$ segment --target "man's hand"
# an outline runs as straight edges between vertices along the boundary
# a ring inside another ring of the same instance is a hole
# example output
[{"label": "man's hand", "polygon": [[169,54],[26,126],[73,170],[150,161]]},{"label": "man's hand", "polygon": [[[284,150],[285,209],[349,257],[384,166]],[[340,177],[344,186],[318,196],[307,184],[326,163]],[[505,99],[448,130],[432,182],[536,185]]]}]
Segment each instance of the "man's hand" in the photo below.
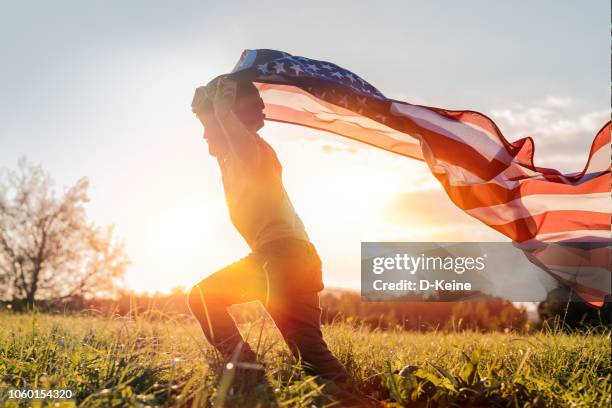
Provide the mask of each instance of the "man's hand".
[{"label": "man's hand", "polygon": [[231,111],[236,99],[237,87],[237,82],[233,80],[222,77],[217,81],[217,87],[213,101],[213,105],[216,117],[221,120],[225,119]]}]

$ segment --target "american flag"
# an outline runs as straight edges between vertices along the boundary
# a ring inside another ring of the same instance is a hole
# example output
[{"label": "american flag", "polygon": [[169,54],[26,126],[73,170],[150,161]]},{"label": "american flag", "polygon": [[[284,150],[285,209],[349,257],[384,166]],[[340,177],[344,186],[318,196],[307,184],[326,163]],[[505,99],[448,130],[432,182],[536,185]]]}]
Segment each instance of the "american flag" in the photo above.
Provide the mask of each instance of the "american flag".
[{"label": "american flag", "polygon": [[611,174],[610,121],[595,136],[584,170],[577,174],[564,174],[554,169],[534,166],[534,143],[530,136],[510,143],[490,118],[478,112],[449,110],[412,104],[388,98],[359,76],[335,64],[292,55],[274,50],[245,50],[230,76],[251,80],[257,87],[264,102],[266,119],[305,126],[330,132],[405,156],[424,161],[455,204],[464,211],[509,238],[524,251],[528,258],[591,304],[601,306],[605,297],[611,293]]}]

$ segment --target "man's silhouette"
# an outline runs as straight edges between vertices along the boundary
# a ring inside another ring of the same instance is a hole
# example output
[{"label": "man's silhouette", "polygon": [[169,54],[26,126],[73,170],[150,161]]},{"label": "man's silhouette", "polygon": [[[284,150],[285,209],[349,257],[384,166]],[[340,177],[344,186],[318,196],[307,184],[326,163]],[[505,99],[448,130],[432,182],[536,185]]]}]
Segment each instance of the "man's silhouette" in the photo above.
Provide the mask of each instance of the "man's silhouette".
[{"label": "man's silhouette", "polygon": [[193,287],[189,296],[189,306],[200,324],[207,339],[228,360],[235,352],[241,362],[255,362],[257,356],[243,339],[227,310],[228,306],[257,300],[261,301],[278,327],[294,356],[300,360],[307,371],[335,383],[344,383],[349,378],[346,369],[331,353],[322,337],[320,319],[319,293],[323,288],[320,259],[306,232],[303,224],[293,207],[282,182],[282,168],[273,148],[256,133],[263,125],[263,103],[256,88],[249,82],[238,82],[222,77],[196,90],[192,107],[205,129],[204,137],[208,144],[210,154],[216,158],[220,167],[227,205],[232,222],[253,251],[241,260],[214,273]]}]

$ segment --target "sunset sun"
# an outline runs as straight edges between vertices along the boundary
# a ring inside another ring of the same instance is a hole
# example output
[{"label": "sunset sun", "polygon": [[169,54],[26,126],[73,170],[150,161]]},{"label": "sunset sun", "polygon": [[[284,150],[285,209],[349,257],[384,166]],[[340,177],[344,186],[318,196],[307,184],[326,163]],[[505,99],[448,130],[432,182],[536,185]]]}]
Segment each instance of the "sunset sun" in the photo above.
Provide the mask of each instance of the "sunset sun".
[{"label": "sunset sun", "polygon": [[206,210],[207,206],[205,202],[192,201],[180,202],[173,206],[162,209],[151,216],[148,225],[146,237],[146,244],[147,254],[151,260],[165,266],[180,267],[192,263],[197,256],[198,252],[205,244],[211,240],[211,224],[210,215]]}]

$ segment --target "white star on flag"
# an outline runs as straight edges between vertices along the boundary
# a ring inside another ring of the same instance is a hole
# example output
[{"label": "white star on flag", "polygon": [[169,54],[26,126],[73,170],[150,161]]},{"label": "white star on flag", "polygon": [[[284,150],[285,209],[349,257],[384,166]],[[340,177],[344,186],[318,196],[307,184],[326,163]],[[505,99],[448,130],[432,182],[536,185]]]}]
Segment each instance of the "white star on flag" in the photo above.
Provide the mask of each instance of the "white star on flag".
[{"label": "white star on flag", "polygon": [[316,73],[318,72],[319,68],[314,64],[308,64],[307,66],[309,70],[311,70],[315,72]]},{"label": "white star on flag", "polygon": [[299,76],[299,73],[304,71],[301,67],[300,65],[296,64],[292,64],[290,68],[294,70],[296,75]]},{"label": "white star on flag", "polygon": [[274,68],[277,74],[283,72],[284,74],[285,70],[284,67],[284,63],[280,62],[276,62]]}]

